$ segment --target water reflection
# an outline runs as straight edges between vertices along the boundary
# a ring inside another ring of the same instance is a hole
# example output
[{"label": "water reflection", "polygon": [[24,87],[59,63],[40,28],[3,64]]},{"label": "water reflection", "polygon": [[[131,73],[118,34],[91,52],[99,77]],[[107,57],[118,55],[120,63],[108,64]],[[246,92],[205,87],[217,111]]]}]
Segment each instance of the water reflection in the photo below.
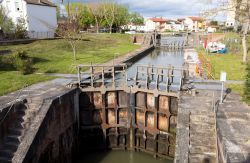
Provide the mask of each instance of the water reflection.
[{"label": "water reflection", "polygon": [[150,155],[141,152],[123,151],[108,151],[110,152],[105,152],[93,153],[86,155],[83,156],[81,160],[78,161],[78,163],[117,163],[115,162],[122,163],[171,163],[174,161],[162,159],[156,159]]},{"label": "water reflection", "polygon": [[[135,78],[136,73],[136,69],[138,65],[150,65],[167,67],[171,65],[171,66],[178,67],[182,67],[184,62],[183,58],[183,54],[184,54],[183,50],[175,51],[171,51],[167,49],[163,48],[157,48],[151,52],[146,56],[140,60],[138,61],[130,67],[128,69],[128,79]],[[180,71],[176,71],[175,70],[174,75],[180,75]],[[173,82],[179,82],[177,79]]]}]

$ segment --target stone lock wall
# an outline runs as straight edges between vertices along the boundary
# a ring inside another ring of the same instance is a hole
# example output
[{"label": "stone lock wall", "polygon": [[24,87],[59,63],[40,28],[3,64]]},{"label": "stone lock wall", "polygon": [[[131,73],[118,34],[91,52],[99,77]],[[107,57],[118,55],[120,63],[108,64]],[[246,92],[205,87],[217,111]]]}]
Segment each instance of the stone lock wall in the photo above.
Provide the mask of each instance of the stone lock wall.
[{"label": "stone lock wall", "polygon": [[[76,117],[74,108],[76,104],[75,103],[75,98],[78,91],[74,90],[63,95],[53,100],[51,104],[50,104],[46,115],[42,122],[42,123],[25,157],[24,162],[35,163],[42,163],[46,162],[53,163],[67,163],[74,162],[74,158],[78,151],[78,141],[77,128]],[[45,107],[41,109],[46,109]]]}]

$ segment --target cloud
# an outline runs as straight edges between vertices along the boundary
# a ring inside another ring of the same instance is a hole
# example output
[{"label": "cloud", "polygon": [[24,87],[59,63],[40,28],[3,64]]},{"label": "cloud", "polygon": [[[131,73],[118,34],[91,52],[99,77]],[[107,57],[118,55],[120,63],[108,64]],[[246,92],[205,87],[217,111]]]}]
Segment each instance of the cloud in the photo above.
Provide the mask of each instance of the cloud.
[{"label": "cloud", "polygon": [[[208,7],[210,5],[204,3],[204,0],[114,0],[118,3],[123,4],[129,6],[130,11],[137,12],[141,13],[145,18],[157,16],[155,17],[175,18],[179,18],[189,16],[199,16],[199,13]],[[70,0],[70,2],[84,2],[82,3],[89,2],[94,2],[97,0]]]}]

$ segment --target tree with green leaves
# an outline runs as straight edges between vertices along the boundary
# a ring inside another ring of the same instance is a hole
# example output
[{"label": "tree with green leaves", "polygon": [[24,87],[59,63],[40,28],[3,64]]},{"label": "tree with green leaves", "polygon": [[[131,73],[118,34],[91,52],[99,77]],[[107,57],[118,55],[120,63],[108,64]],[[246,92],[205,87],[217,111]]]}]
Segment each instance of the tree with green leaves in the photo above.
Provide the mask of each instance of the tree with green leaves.
[{"label": "tree with green leaves", "polygon": [[117,16],[116,14],[114,25],[119,28],[120,27],[124,25],[127,25],[129,22],[129,11],[127,7],[123,5],[118,5],[117,8]]},{"label": "tree with green leaves", "polygon": [[130,23],[134,24],[135,25],[143,25],[144,23],[144,17],[139,14],[140,13],[134,12],[130,14]]},{"label": "tree with green leaves", "polygon": [[94,18],[95,22],[96,29],[96,33],[99,33],[99,30],[101,25],[104,20],[104,14],[103,5],[100,3],[90,3],[88,4],[87,4],[89,11],[92,17]]},{"label": "tree with green leaves", "polygon": [[110,33],[112,33],[112,29],[115,19],[116,16],[118,12],[118,6],[115,2],[109,1],[105,1],[102,3],[104,12],[104,17],[106,21],[107,25],[108,23]]},{"label": "tree with green leaves", "polygon": [[19,18],[15,26],[15,38],[18,39],[22,39],[27,38],[27,33],[26,22],[24,18]]},{"label": "tree with green leaves", "polygon": [[87,7],[85,4],[80,12],[79,20],[79,24],[84,28],[85,28],[85,29],[90,27],[91,25],[95,24],[95,21],[93,17],[89,11],[88,7]]},{"label": "tree with green leaves", "polygon": [[66,11],[69,12],[69,14],[68,12],[69,17],[73,18],[78,21],[79,25],[84,28],[86,28],[90,27],[90,26],[95,24],[95,21],[93,16],[90,12],[86,4],[80,3],[70,3],[72,4],[67,4],[66,7]]},{"label": "tree with green leaves", "polygon": [[0,31],[1,29],[4,33],[5,34],[12,32],[12,31],[14,27],[14,25],[12,21],[7,15],[4,8],[1,6],[0,7]]}]

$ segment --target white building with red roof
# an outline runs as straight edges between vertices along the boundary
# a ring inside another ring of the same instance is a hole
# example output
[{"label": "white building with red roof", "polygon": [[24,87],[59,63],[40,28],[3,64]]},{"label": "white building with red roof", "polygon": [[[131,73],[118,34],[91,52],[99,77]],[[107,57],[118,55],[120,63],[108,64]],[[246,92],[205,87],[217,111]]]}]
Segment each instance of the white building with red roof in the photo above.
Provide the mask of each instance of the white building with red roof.
[{"label": "white building with red roof", "polygon": [[150,31],[161,31],[161,32],[165,30],[165,26],[166,26],[167,19],[162,18],[158,18],[154,17],[155,18],[151,18],[147,19],[147,20],[145,24],[145,30],[149,32]]},{"label": "white building with red roof", "polygon": [[200,17],[192,16],[185,18],[184,23],[187,30],[196,32],[205,30],[206,26],[205,21],[206,20]]},{"label": "white building with red roof", "polygon": [[12,20],[14,24],[18,24],[16,23],[22,18],[25,22],[26,27],[28,32],[28,36],[31,38],[53,38],[57,27],[56,7],[54,4],[47,0],[0,0],[0,6],[2,6],[5,10],[7,14]]}]

